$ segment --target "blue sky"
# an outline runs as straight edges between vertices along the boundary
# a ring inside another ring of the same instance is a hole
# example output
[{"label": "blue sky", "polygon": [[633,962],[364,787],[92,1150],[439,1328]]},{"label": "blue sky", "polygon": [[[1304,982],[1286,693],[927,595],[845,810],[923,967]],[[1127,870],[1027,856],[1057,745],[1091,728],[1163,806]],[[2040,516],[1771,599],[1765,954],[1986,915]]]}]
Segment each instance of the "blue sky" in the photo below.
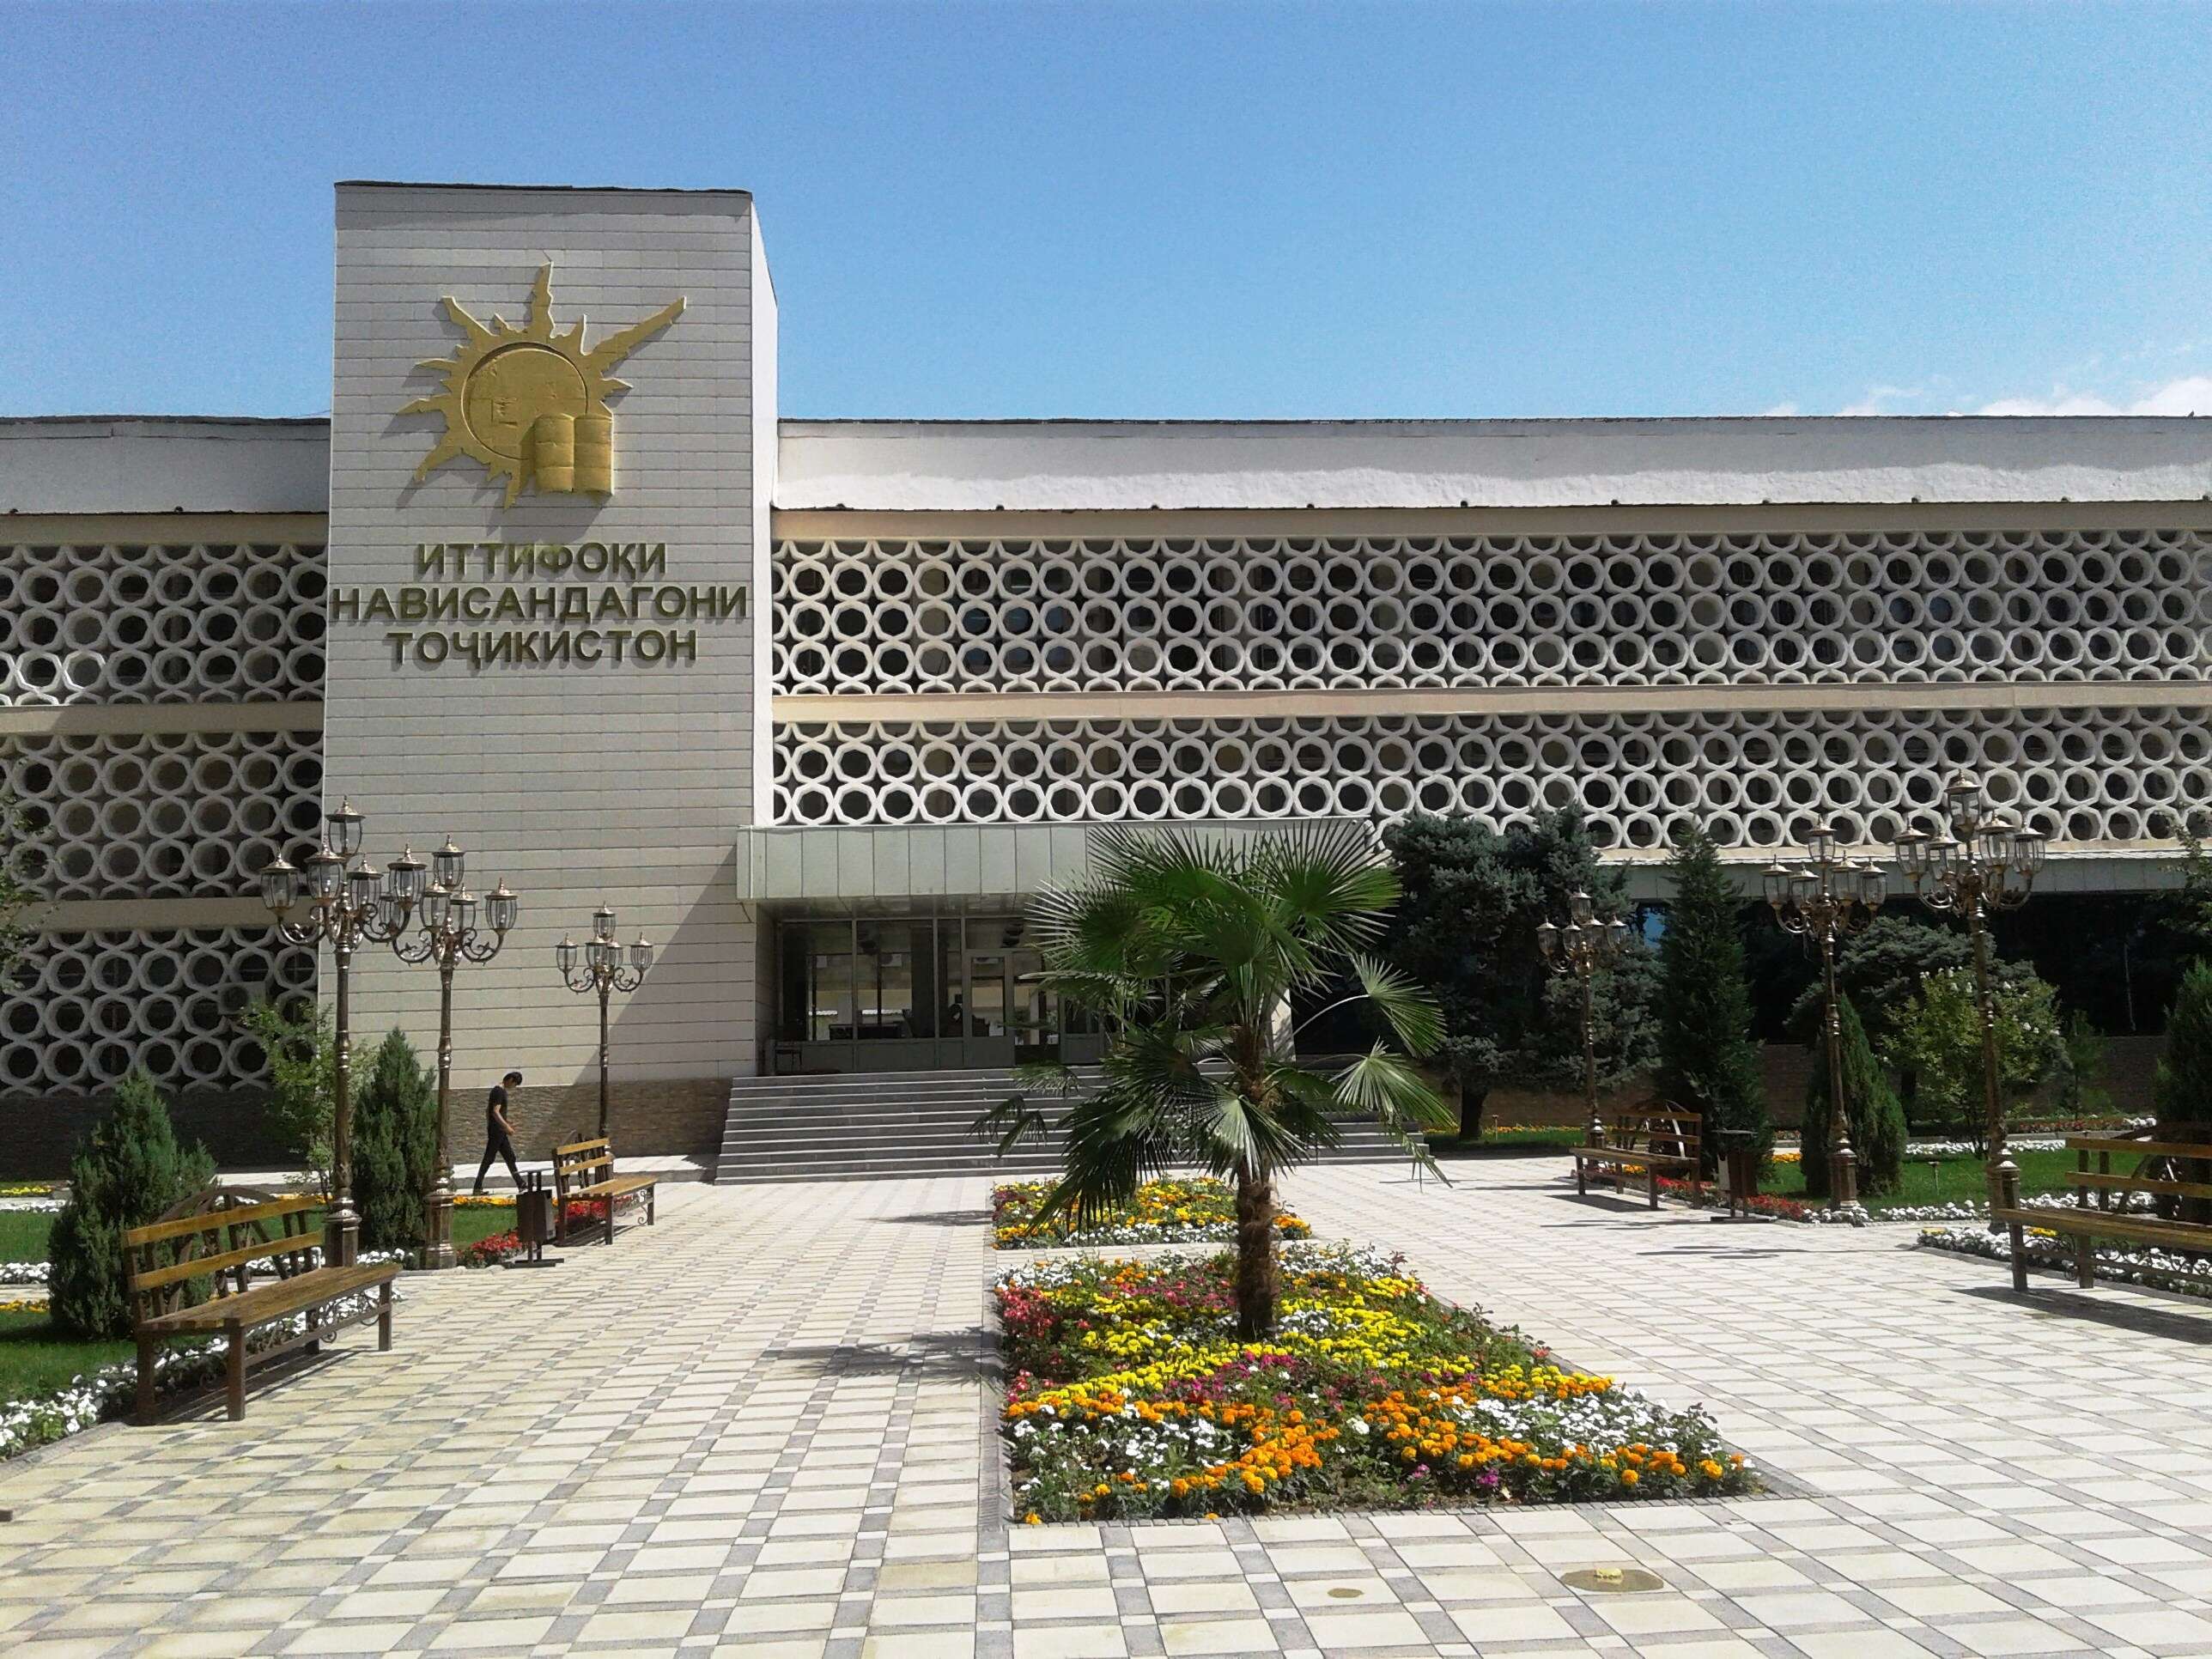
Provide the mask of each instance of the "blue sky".
[{"label": "blue sky", "polygon": [[746,187],[757,193],[782,309],[782,411],[788,416],[1458,416],[2212,407],[2212,8],[2136,6],[1080,3],[786,5],[46,4],[15,0],[5,15],[11,95],[0,108],[0,414],[112,411],[318,414],[328,404],[331,181],[347,177]]}]

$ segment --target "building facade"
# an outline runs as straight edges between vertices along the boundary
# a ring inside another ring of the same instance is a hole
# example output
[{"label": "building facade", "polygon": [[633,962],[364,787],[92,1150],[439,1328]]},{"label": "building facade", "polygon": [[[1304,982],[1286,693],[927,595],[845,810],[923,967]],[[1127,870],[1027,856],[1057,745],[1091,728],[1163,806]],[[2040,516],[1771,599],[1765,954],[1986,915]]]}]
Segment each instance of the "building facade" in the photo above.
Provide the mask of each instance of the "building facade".
[{"label": "building facade", "polygon": [[[596,1011],[556,978],[553,947],[604,902],[659,946],[647,987],[616,1005],[616,1135],[640,1151],[711,1148],[733,1080],[766,1073],[978,1068],[1087,1047],[1032,981],[1024,896],[1081,872],[1088,824],[1271,822],[1462,811],[1496,824],[1573,804],[1643,885],[1680,823],[1701,822],[1747,867],[1831,820],[1873,848],[1917,821],[1960,766],[2053,842],[2046,890],[2133,891],[2166,880],[2178,815],[2212,799],[2212,423],[2185,419],[1803,418],[1333,422],[809,422],[778,415],[775,299],[746,194],[341,185],[330,420],[17,419],[0,425],[0,754],[28,830],[16,854],[41,894],[28,981],[0,1023],[0,1099],[21,1161],[50,1164],[91,1097],[144,1064],[234,1158],[222,1103],[250,1091],[262,1060],[235,1015],[255,994],[319,984],[313,954],[276,940],[254,884],[270,859],[312,852],[324,805],[350,797],[378,860],[455,839],[479,890],[502,878],[523,895],[522,922],[498,959],[458,979],[459,1080],[523,1069],[540,1127],[568,1127],[596,1085]],[[436,976],[372,950],[358,959],[356,1028],[435,1033]]]}]

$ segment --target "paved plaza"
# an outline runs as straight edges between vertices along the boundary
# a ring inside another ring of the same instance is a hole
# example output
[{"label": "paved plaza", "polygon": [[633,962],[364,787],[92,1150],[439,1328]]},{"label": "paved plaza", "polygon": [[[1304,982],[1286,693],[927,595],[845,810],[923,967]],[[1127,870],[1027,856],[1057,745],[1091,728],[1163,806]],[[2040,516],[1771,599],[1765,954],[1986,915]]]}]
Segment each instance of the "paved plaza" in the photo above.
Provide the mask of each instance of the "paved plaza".
[{"label": "paved plaza", "polygon": [[[1885,1655],[2212,1654],[2212,1310],[2130,1290],[2075,1292],[2049,1278],[2024,1307],[1998,1264],[1908,1250],[1913,1230],[1730,1223],[1569,1194],[1554,1158],[1461,1165],[1449,1189],[1382,1165],[1311,1170],[1286,1195],[1317,1232],[1402,1249],[1429,1282],[1678,1406],[1702,1401],[1787,1492],[1729,1503],[1128,1526],[1006,1527],[988,1420],[981,1295],[992,1267],[983,1178],[665,1191],[659,1224],[545,1268],[408,1279],[392,1353],[352,1332],[332,1357],[252,1396],[243,1425],[205,1414],[148,1429],[112,1425],[0,1473],[0,1647],[31,1656],[391,1653],[975,1656],[1641,1653],[1675,1659],[1884,1659]],[[1605,1563],[1643,1565],[1667,1588],[1639,1595],[1577,1593],[1560,1575]]]}]

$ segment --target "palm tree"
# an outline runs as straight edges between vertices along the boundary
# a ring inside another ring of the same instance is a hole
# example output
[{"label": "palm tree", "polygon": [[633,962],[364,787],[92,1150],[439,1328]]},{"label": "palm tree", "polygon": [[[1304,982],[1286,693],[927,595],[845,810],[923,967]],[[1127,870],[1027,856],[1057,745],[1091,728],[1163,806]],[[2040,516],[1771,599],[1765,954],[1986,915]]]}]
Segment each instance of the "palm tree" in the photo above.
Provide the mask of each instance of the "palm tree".
[{"label": "palm tree", "polygon": [[[1279,1289],[1273,1224],[1276,1179],[1339,1139],[1335,1118],[1367,1115],[1432,1170],[1419,1131],[1449,1127],[1450,1113],[1409,1063],[1439,1040],[1441,1018],[1427,994],[1368,952],[1382,935],[1400,884],[1364,826],[1341,822],[1238,840],[1200,833],[1109,828],[1093,832],[1087,880],[1041,892],[1030,906],[1030,933],[1043,958],[1042,981],[1067,1006],[1097,1012],[1105,1034],[1103,1084],[1085,1094],[1064,1066],[1024,1067],[1024,1091],[985,1116],[982,1125],[1002,1132],[1001,1152],[1043,1125],[1031,1093],[1072,1097],[1064,1173],[1040,1214],[1068,1213],[1079,1226],[1133,1196],[1142,1181],[1176,1165],[1198,1164],[1233,1182],[1236,1195],[1239,1335],[1249,1341],[1273,1333]],[[1399,1047],[1381,1040],[1330,1075],[1300,1064],[1293,1051],[1291,1000],[1355,981],[1358,987],[1320,1012],[1364,1003],[1377,1013]]]}]

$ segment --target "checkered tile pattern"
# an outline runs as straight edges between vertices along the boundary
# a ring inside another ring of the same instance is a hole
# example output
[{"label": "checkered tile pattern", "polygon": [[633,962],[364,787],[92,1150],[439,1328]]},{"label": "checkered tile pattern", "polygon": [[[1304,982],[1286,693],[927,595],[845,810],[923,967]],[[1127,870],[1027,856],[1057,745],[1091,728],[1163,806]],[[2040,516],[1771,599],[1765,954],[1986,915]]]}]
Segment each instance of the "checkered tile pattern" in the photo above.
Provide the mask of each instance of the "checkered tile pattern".
[{"label": "checkered tile pattern", "polygon": [[[1082,1527],[1006,1527],[988,1419],[980,1298],[992,1267],[981,1179],[665,1190],[660,1223],[544,1268],[409,1279],[391,1355],[355,1335],[331,1360],[253,1394],[243,1425],[204,1413],[151,1429],[112,1427],[0,1473],[0,1648],[31,1656],[571,1653],[1066,1659],[1123,1655],[1583,1654],[1877,1659],[1890,1655],[2212,1655],[2212,1311],[2136,1291],[2043,1289],[2022,1305],[1995,1264],[1911,1252],[1908,1229],[1814,1230],[1563,1197],[1553,1159],[1469,1165],[1449,1190],[1376,1165],[1312,1170],[1288,1189],[1318,1231],[1403,1249],[1430,1282],[1677,1404],[1705,1400],[1737,1443],[1790,1476],[1790,1495],[1723,1504]],[[1562,1575],[1606,1563],[1648,1568],[1666,1588],[1642,1594],[1577,1593]]]}]

